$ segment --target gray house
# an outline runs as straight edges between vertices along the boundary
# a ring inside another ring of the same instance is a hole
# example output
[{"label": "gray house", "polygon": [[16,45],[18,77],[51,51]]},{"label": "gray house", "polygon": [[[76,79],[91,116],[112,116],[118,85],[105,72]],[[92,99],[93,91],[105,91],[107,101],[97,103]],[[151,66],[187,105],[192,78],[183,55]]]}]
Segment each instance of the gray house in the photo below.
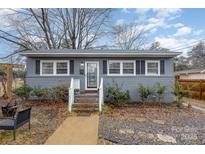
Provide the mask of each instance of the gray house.
[{"label": "gray house", "polygon": [[[140,51],[128,50],[130,51],[116,50],[83,50],[61,49],[56,49],[54,50],[27,51],[20,54],[27,57],[27,73],[26,78],[27,84],[33,87],[37,86],[44,87],[54,87],[60,85],[66,85],[70,86],[71,82],[71,79],[73,79],[73,87],[82,90],[86,92],[93,91],[97,91],[100,87],[100,85],[105,87],[113,82],[113,80],[118,83],[121,88],[125,90],[129,90],[132,101],[140,100],[137,90],[140,83],[146,86],[151,86],[158,82],[162,84],[167,86],[167,91],[165,97],[166,101],[170,102],[173,98],[171,93],[173,81],[174,81],[173,62],[173,58],[181,53],[177,52],[173,52],[151,51],[144,50]],[[101,80],[103,81],[101,84]]]}]

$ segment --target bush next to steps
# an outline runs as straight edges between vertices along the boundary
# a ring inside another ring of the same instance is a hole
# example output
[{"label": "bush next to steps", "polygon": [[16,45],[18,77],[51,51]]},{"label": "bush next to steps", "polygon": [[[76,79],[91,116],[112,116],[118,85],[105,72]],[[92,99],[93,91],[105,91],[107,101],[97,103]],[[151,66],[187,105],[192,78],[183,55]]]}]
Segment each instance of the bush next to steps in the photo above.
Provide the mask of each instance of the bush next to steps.
[{"label": "bush next to steps", "polygon": [[121,90],[121,89],[116,82],[113,81],[112,85],[111,85],[107,87],[106,88],[106,101],[109,105],[110,104],[117,106],[122,105],[128,102],[129,102],[130,98],[129,91],[125,91]]}]

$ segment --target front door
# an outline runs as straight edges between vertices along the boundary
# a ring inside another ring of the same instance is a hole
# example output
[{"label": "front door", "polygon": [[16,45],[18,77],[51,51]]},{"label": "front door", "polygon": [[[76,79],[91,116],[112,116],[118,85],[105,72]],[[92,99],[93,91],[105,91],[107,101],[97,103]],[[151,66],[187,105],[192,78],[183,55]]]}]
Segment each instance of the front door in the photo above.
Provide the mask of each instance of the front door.
[{"label": "front door", "polygon": [[91,61],[87,62],[89,61],[85,62],[85,86],[86,90],[96,90],[98,88],[99,74],[99,62],[93,61]]}]

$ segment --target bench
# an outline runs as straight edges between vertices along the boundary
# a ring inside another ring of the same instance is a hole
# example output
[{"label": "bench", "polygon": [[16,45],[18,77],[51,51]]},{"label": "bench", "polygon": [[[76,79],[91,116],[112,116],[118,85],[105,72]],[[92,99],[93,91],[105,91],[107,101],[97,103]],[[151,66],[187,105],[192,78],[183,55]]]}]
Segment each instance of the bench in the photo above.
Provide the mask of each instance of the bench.
[{"label": "bench", "polygon": [[27,123],[29,124],[29,130],[30,128],[30,122],[31,112],[31,108],[30,108],[23,110],[17,113],[16,117],[12,118],[0,118],[0,130],[13,130],[13,140],[17,139],[16,138],[16,129],[22,126]]},{"label": "bench", "polygon": [[17,109],[17,106],[13,106],[9,107],[7,104],[7,106],[3,106],[1,107],[3,116],[6,117],[14,117],[16,113]]}]

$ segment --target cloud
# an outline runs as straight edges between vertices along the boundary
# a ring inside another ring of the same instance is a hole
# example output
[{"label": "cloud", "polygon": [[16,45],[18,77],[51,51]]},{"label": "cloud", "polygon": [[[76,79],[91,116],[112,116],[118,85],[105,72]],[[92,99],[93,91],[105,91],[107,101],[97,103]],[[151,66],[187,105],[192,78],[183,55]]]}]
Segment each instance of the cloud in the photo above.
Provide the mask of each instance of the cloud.
[{"label": "cloud", "polygon": [[175,23],[173,27],[177,28],[182,27],[185,25],[181,23],[176,23],[176,25]]},{"label": "cloud", "polygon": [[1,7],[0,12],[0,16],[5,16],[11,14],[13,14],[15,12],[11,9],[2,9]]},{"label": "cloud", "polygon": [[[172,51],[176,51],[177,50],[179,52],[183,52],[183,55],[187,55],[185,54],[191,49],[189,48],[185,48],[191,45],[189,44],[194,44],[192,43],[198,41],[198,39],[186,39],[182,38],[166,37],[155,37],[155,43],[156,41],[160,42],[160,45],[164,48],[172,49]],[[178,50],[179,49],[181,50]]]},{"label": "cloud", "polygon": [[124,19],[118,19],[115,24],[116,25],[120,25],[124,24],[125,20],[124,22]]},{"label": "cloud", "polygon": [[200,35],[205,31],[202,30],[194,30],[193,33],[193,35],[199,36]]},{"label": "cloud", "polygon": [[181,10],[182,9],[174,8],[156,8],[152,9],[148,8],[138,8],[140,9],[136,9],[135,11],[138,15],[142,15],[146,16],[149,11],[152,11],[155,15],[156,18],[160,18],[165,19],[165,18],[171,20],[169,19],[174,19],[179,16],[180,16]]},{"label": "cloud", "polygon": [[167,18],[168,20],[172,20],[180,16],[181,10],[182,9],[174,8],[156,8],[152,10],[154,11],[152,12],[155,12],[157,17],[160,18],[164,18],[162,19]]},{"label": "cloud", "polygon": [[182,27],[178,29],[177,30],[177,31],[174,35],[175,37],[187,35],[191,33],[192,32],[192,28],[184,26],[185,27]]},{"label": "cloud", "polygon": [[146,19],[148,12],[152,9],[148,8],[137,8],[139,9],[135,9],[135,13],[137,14],[138,18],[137,20],[140,21],[144,21]]},{"label": "cloud", "polygon": [[129,9],[128,8],[124,8],[120,10],[122,11],[120,12],[126,13],[130,13]]},{"label": "cloud", "polygon": [[150,34],[152,34],[156,32],[157,32],[157,28],[153,28],[150,30]]},{"label": "cloud", "polygon": [[10,24],[8,18],[9,15],[14,15],[15,14],[15,10],[20,10],[18,9],[0,9],[0,18],[1,16],[0,24],[0,28],[3,29],[7,28]]},{"label": "cloud", "polygon": [[[143,25],[145,30],[151,32],[149,33],[154,33],[160,28],[166,29],[169,28],[173,27],[173,25],[173,24],[170,24],[169,21],[174,19],[180,16],[181,10],[182,9],[171,9],[167,8],[149,9],[145,8],[143,9],[136,9],[136,13],[139,17],[138,21],[143,21],[144,24]],[[184,25],[180,23],[176,24],[178,25],[174,25],[179,27]],[[148,17],[150,18],[145,18]],[[153,13],[150,13],[151,12]]]},{"label": "cloud", "polygon": [[150,18],[149,20],[148,18],[148,23],[144,25],[144,29],[147,30],[153,31],[151,30],[154,29],[155,29],[155,32],[158,28],[162,27],[160,28],[169,28],[169,25],[165,23],[164,19],[154,18]]},{"label": "cloud", "polygon": [[139,8],[134,11],[138,14],[139,14],[143,15],[147,13],[147,12],[151,10],[150,8]]}]

